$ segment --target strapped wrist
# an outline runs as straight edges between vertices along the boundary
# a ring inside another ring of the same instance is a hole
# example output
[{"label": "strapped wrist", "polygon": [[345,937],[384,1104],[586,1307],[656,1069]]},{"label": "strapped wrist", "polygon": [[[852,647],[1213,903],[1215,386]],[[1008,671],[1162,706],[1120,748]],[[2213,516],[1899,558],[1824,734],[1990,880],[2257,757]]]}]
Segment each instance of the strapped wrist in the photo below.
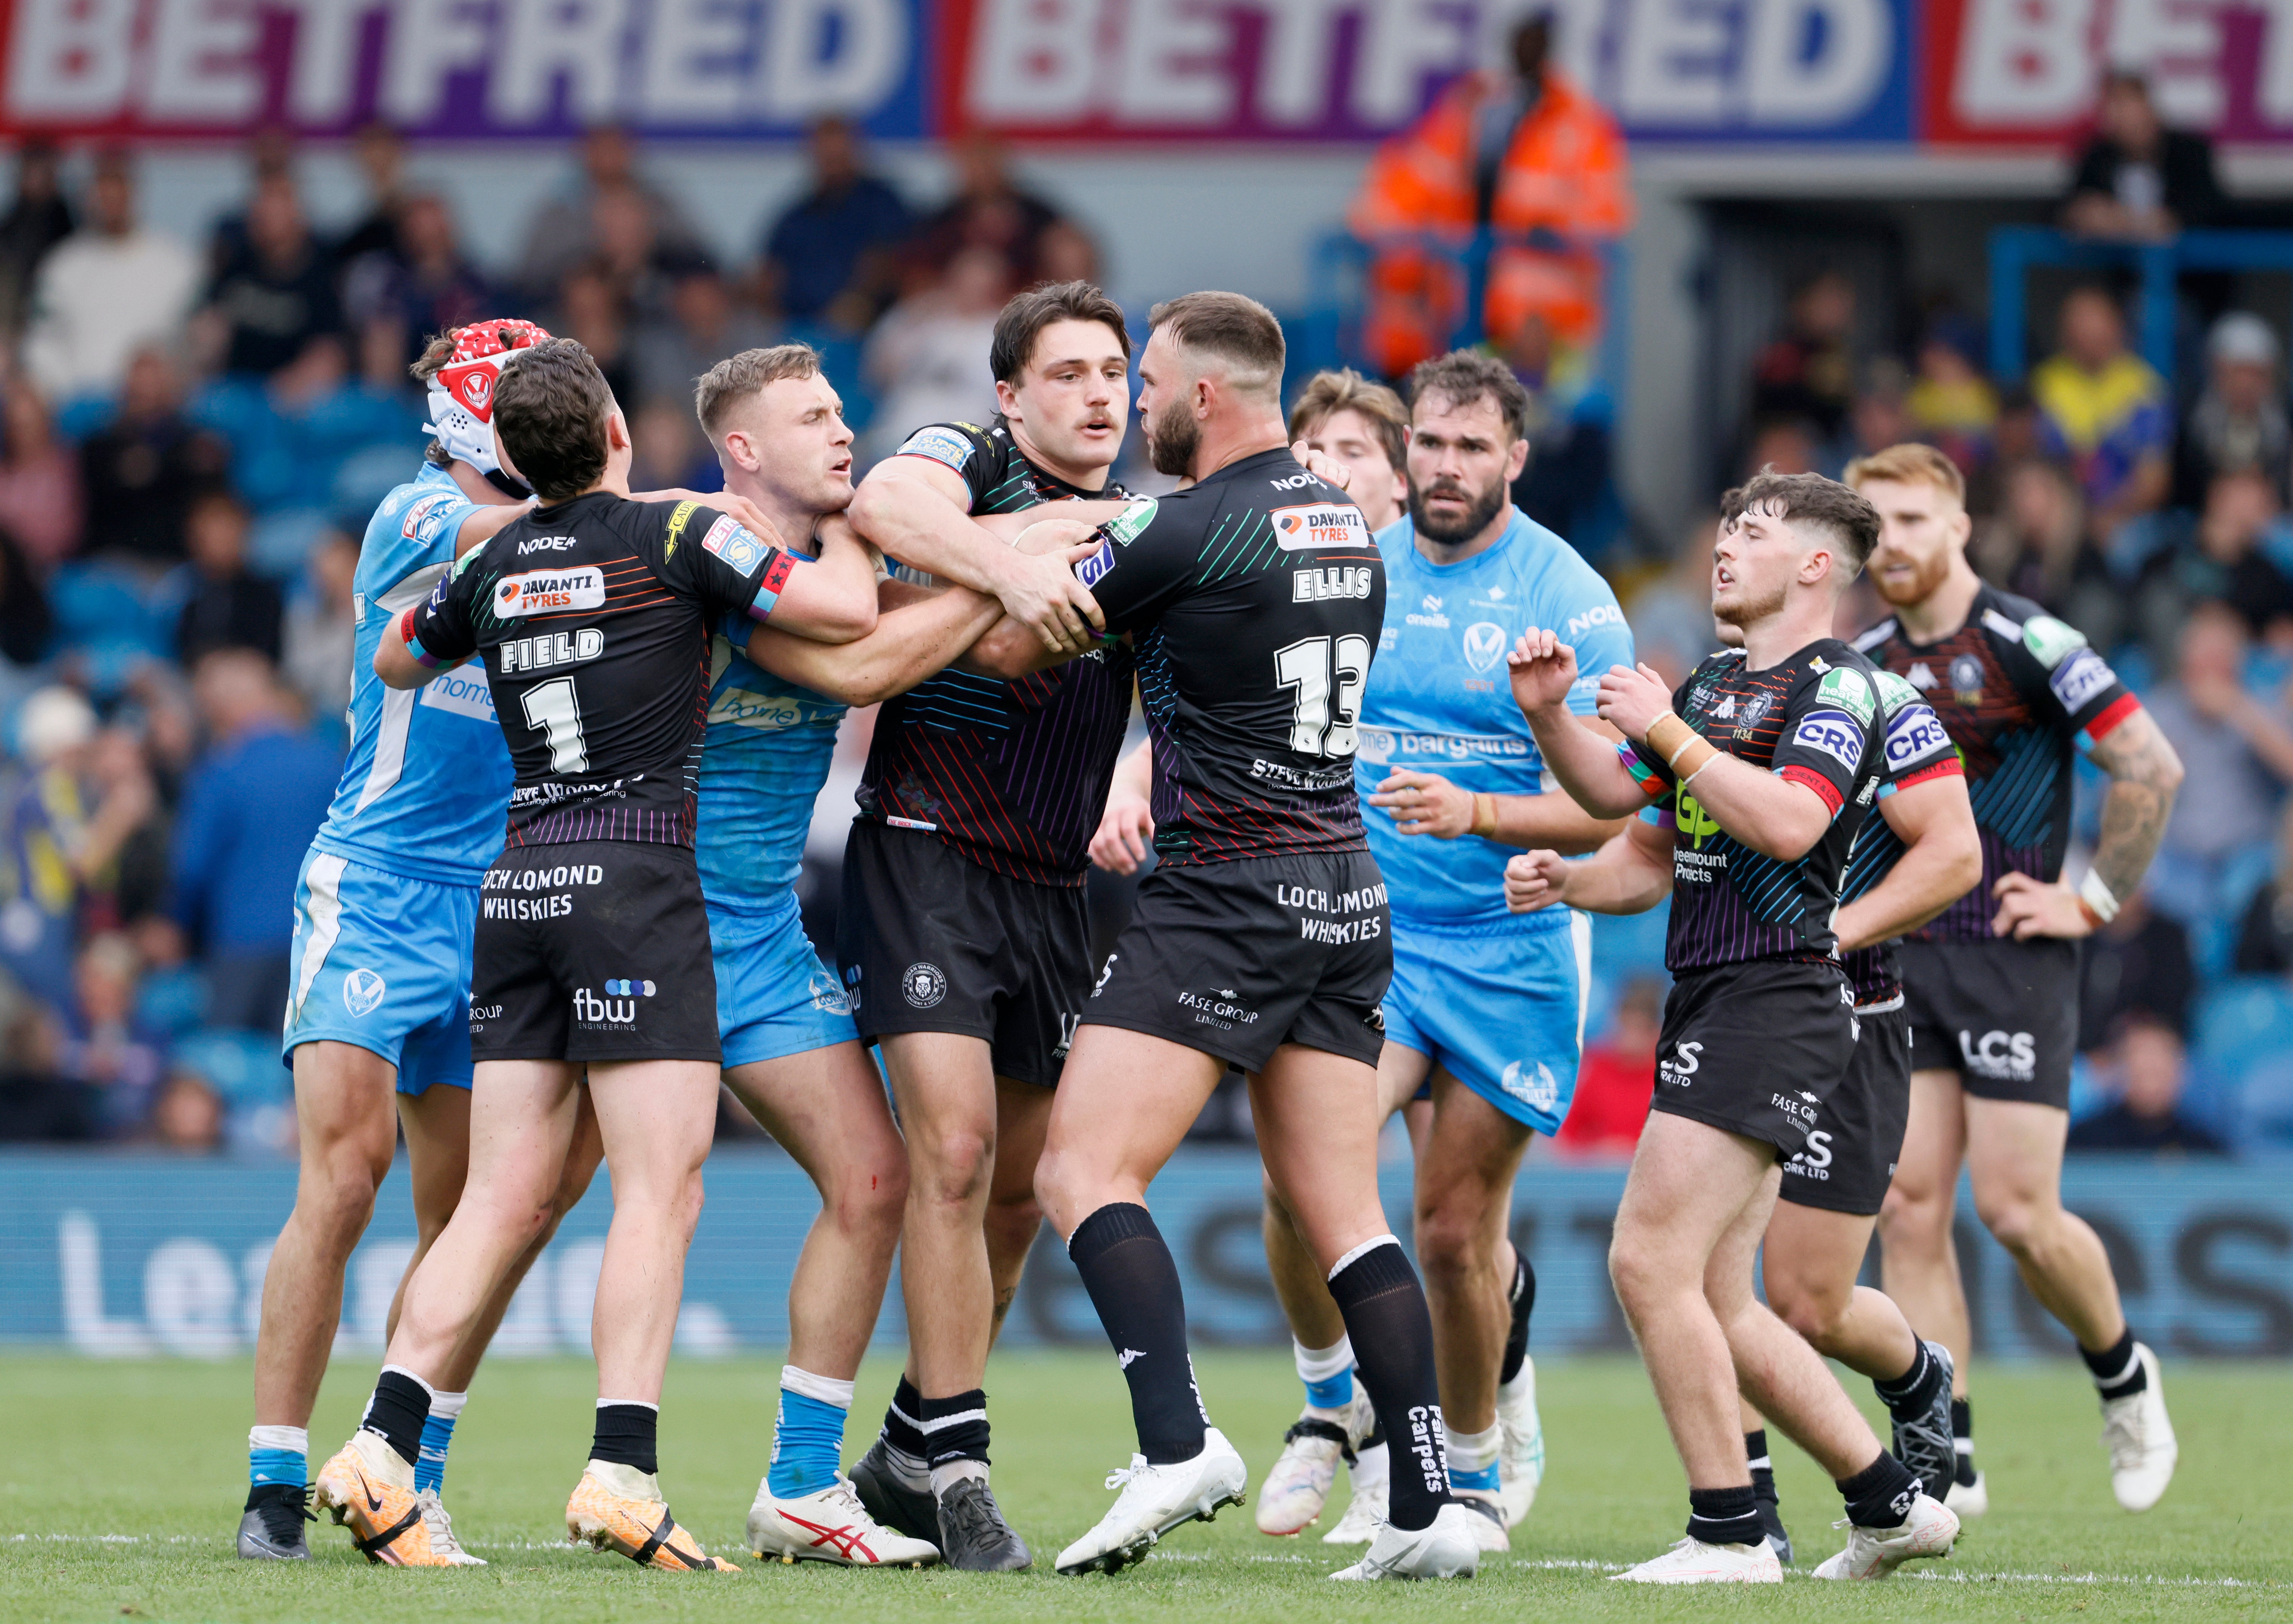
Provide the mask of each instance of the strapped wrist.
[{"label": "strapped wrist", "polygon": [[2077,889],[2077,897],[2090,923],[2097,928],[2113,920],[2122,907],[2119,900],[2095,869],[2089,868]]},{"label": "strapped wrist", "polygon": [[1473,835],[1485,838],[1494,838],[1497,830],[1497,818],[1495,795],[1488,792],[1475,792],[1473,796],[1474,818],[1471,831]]}]

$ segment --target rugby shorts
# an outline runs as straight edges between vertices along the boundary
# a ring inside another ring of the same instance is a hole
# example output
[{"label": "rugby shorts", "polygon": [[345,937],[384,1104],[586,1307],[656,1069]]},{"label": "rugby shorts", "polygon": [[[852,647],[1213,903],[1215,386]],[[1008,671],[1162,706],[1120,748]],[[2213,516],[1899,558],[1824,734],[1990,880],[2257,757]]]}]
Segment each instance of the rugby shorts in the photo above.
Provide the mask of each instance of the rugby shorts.
[{"label": "rugby shorts", "polygon": [[1055,1087],[1092,979],[1088,909],[1083,887],[1048,886],[993,871],[968,860],[928,832],[898,829],[863,819],[854,823],[844,859],[836,952],[852,1019],[863,1042],[911,1032],[942,1032],[977,1038],[989,1043],[994,1074],[1042,1087]]},{"label": "rugby shorts", "polygon": [[1858,1030],[1853,1054],[1840,1085],[1819,1109],[1802,1150],[1785,1162],[1778,1199],[1796,1204],[1860,1216],[1876,1216],[1894,1174],[1907,1126],[1912,1050],[1908,1019],[1899,997],[1854,1012]]},{"label": "rugby shorts", "polygon": [[305,1043],[331,1039],[369,1050],[397,1068],[396,1091],[417,1096],[437,1083],[468,1090],[473,1075],[468,1022],[473,929],[480,890],[395,875],[314,848],[304,860],[295,891],[288,995],[282,1036],[282,1058],[291,1067],[294,1049]]},{"label": "rugby shorts", "polygon": [[2078,1022],[2078,949],[2070,940],[2046,939],[1962,942],[1903,941],[1897,949],[1918,1066],[1957,1071],[1965,1091],[1979,1097],[2037,1103],[2067,1111]]},{"label": "rugby shorts", "polygon": [[1689,1119],[1774,1146],[1785,1160],[1801,1151],[1822,1107],[1842,1084],[1855,1046],[1853,1013],[1847,982],[1835,964],[1760,960],[1683,973],[1676,981],[1667,999],[1660,1038],[1653,1110]]},{"label": "rugby shorts", "polygon": [[1557,1132],[1571,1103],[1578,1073],[1590,979],[1591,920],[1576,909],[1559,909],[1494,921],[1433,922],[1397,915],[1392,921],[1392,979],[1381,1004],[1387,1039],[1421,1053],[1508,1117],[1548,1135]]},{"label": "rugby shorts", "polygon": [[1159,866],[1139,886],[1132,913],[1083,1009],[1083,1023],[1113,1026],[1164,1038],[1255,1073],[1286,1043],[1325,1050],[1376,1066],[1385,1037],[1381,1002],[1392,976],[1393,953],[1384,882],[1366,851]]},{"label": "rugby shorts", "polygon": [[847,1001],[838,976],[822,964],[804,929],[799,905],[791,893],[778,906],[758,913],[710,906],[708,911],[710,945],[716,966],[717,1026],[726,1069],[814,1051],[857,1039]]},{"label": "rugby shorts", "polygon": [[488,870],[481,889],[468,1023],[474,1060],[563,1060],[578,1063],[668,1059],[720,1062],[716,987],[707,915],[692,850],[688,847],[620,841],[585,841],[510,848]]}]

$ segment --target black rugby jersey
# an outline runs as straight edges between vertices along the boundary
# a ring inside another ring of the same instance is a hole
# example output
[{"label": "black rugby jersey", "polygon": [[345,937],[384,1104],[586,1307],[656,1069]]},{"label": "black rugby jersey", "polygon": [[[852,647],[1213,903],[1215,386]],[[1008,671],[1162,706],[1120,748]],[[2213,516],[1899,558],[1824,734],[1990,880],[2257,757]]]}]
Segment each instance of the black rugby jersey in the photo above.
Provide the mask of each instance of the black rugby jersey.
[{"label": "black rugby jersey", "polygon": [[1746,763],[1814,790],[1832,812],[1829,828],[1804,856],[1789,863],[1760,853],[1723,832],[1657,752],[1644,744],[1619,743],[1619,755],[1656,804],[1644,815],[1675,833],[1674,879],[1667,931],[1666,964],[1673,974],[1760,959],[1823,961],[1837,957],[1830,923],[1848,853],[1876,793],[1884,758],[1873,667],[1846,644],[1827,637],[1808,644],[1776,666],[1748,671],[1740,650],[1707,657],[1673,695],[1673,710],[1710,743]]},{"label": "black rugby jersey", "polygon": [[1961,755],[1981,845],[1984,868],[1981,883],[1937,918],[1911,934],[1916,941],[1993,941],[1994,885],[2004,873],[2019,871],[2052,884],[2060,875],[2072,814],[2072,746],[2088,749],[2140,707],[2084,635],[2026,600],[1998,592],[1985,584],[1975,596],[1965,626],[1931,644],[1913,643],[1892,617],[1860,636],[1854,645],[1877,664],[1905,680],[1931,705]]},{"label": "black rugby jersey", "polygon": [[[968,859],[994,871],[1040,884],[1077,887],[1086,880],[1089,843],[1101,815],[1129,720],[1134,666],[1130,650],[1113,643],[1044,671],[1008,681],[948,668],[882,706],[857,798],[861,815],[897,827],[929,830]],[[930,425],[912,434],[896,454],[930,457],[955,470],[965,481],[974,514],[1009,513],[1062,498],[1120,499],[1129,494],[1112,481],[1104,490],[1084,490],[1055,478],[1022,455],[1000,416],[987,427],[955,423]]]},{"label": "black rugby jersey", "polygon": [[1139,503],[1108,527],[1102,551],[1075,566],[1105,611],[1108,632],[1134,634],[1141,697],[1153,740],[1155,848],[1164,864],[1203,863],[1281,854],[1366,850],[1352,774],[1358,708],[1382,621],[1385,585],[1382,559],[1358,507],[1300,465],[1285,447],[1241,458],[1174,495]]},{"label": "black rugby jersey", "polygon": [[[1880,802],[1897,791],[1941,777],[1964,776],[1958,755],[1937,715],[1915,689],[1892,673],[1882,670],[1875,674],[1884,731],[1884,758],[1876,800]],[[1867,894],[1884,879],[1907,848],[1876,805],[1858,833],[1841,880],[1840,899],[1843,904]],[[1841,961],[1858,1007],[1885,1006],[1902,998],[1902,990],[1893,939],[1876,945],[1843,953]]]},{"label": "black rugby jersey", "polygon": [[416,614],[415,633],[429,655],[449,661],[482,653],[493,703],[511,752],[515,778],[506,839],[508,847],[598,839],[692,845],[707,700],[710,632],[724,614],[768,609],[799,561],[716,510],[688,503],[641,503],[601,491],[524,514],[463,557]]}]

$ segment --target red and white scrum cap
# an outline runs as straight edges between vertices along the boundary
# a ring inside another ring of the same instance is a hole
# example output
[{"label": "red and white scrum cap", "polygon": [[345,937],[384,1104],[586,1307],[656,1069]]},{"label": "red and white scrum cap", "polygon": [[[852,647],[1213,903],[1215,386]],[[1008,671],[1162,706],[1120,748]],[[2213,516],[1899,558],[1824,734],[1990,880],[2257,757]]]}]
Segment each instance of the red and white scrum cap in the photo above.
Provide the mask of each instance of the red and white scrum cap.
[{"label": "red and white scrum cap", "polygon": [[552,338],[552,334],[533,323],[516,319],[469,323],[454,331],[456,346],[450,359],[428,383],[427,400],[432,422],[425,425],[451,457],[470,464],[494,482],[507,488],[511,478],[502,471],[495,448],[491,422],[495,387],[501,369],[514,352]]}]

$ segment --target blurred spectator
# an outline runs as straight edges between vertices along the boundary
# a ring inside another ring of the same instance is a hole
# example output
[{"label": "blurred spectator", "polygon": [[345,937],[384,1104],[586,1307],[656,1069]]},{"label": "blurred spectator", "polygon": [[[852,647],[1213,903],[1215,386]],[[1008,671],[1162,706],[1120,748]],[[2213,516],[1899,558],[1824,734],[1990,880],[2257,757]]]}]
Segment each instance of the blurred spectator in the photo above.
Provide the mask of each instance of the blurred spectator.
[{"label": "blurred spectator", "polygon": [[72,212],[61,191],[57,147],[46,138],[34,137],[23,141],[17,152],[15,198],[0,222],[0,337],[12,339],[23,327],[36,273],[48,252],[72,232]]},{"label": "blurred spectator", "polygon": [[0,527],[0,657],[17,667],[35,667],[46,656],[53,627],[53,615],[38,571],[34,569],[9,530]]},{"label": "blurred spectator", "polygon": [[136,1012],[142,966],[135,949],[124,934],[99,932],[79,950],[72,967],[73,997],[64,1011],[58,1063],[61,1073],[89,1092],[99,1129],[105,1137],[131,1137],[142,1128],[150,1113],[164,1074],[164,1042],[138,1021]]},{"label": "blurred spectator", "polygon": [[[231,485],[257,513],[271,514],[281,509],[325,510],[334,498],[336,474],[351,456],[377,444],[401,445],[422,420],[401,369],[394,329],[370,329],[361,340],[369,367],[382,376],[352,375],[343,335],[316,335],[296,360],[263,379],[240,375],[217,379],[202,390],[193,407],[200,420],[223,435],[231,446]],[[277,531],[256,561],[261,572],[283,577],[302,563],[298,550],[281,557]],[[305,539],[315,541],[315,529],[305,528]]]},{"label": "blurred spectator", "polygon": [[1909,379],[1901,363],[1891,356],[1876,357],[1867,369],[1864,388],[1857,395],[1851,416],[1849,446],[1855,456],[1865,456],[1914,439],[1916,432],[1908,404]]},{"label": "blurred spectator", "polygon": [[2129,1022],[2117,1040],[2110,1071],[2116,1101],[2110,1106],[2069,1128],[2068,1148],[2078,1151],[2176,1152],[2226,1156],[2229,1147],[2211,1130],[2182,1112],[2180,1107],[2187,1079],[2187,1058],[2184,1040],[2168,1025],[2138,1017]]},{"label": "blurred spectator", "polygon": [[1550,65],[1552,18],[1541,14],[1520,22],[1511,36],[1509,69],[1469,74],[1453,82],[1416,125],[1384,142],[1372,159],[1348,216],[1352,233],[1377,249],[1367,279],[1362,342],[1373,363],[1390,377],[1399,377],[1419,360],[1447,350],[1464,310],[1465,287],[1453,261],[1417,245],[1379,240],[1427,232],[1462,247],[1471,232],[1487,228],[1505,238],[1489,256],[1484,312],[1485,332],[1501,351],[1530,316],[1541,317],[1559,346],[1590,349],[1601,324],[1604,263],[1595,246],[1630,230],[1633,212],[1624,138],[1612,116]]},{"label": "blurred spectator", "polygon": [[957,183],[953,196],[920,221],[907,250],[908,257],[930,275],[940,274],[964,248],[984,247],[1000,255],[1012,268],[1015,283],[1023,287],[1044,277],[1040,253],[1045,234],[1062,222],[1058,211],[1045,199],[1022,187],[1009,172],[1008,148],[990,133],[973,131],[950,144]]},{"label": "blurred spectator", "polygon": [[224,1107],[219,1095],[207,1081],[190,1071],[180,1071],[170,1077],[153,1107],[150,1117],[151,1136],[164,1148],[182,1152],[203,1153],[221,1149],[223,1135]]},{"label": "blurred spectator", "polygon": [[2293,800],[2289,800],[2281,816],[2277,834],[2275,863],[2271,877],[2251,898],[2240,924],[2232,966],[2240,974],[2281,975],[2293,973]]},{"label": "blurred spectator", "polygon": [[627,197],[642,205],[647,222],[652,249],[684,258],[701,255],[703,246],[683,211],[665,192],[643,179],[636,171],[636,150],[628,133],[616,125],[603,125],[591,129],[581,144],[579,176],[537,212],[529,228],[518,276],[523,287],[540,293],[558,287],[569,272],[605,246],[597,238],[597,200],[604,196]]},{"label": "blurred spectator", "polygon": [[565,278],[559,290],[558,303],[545,324],[555,335],[577,339],[588,350],[615,396],[625,408],[639,400],[635,355],[627,311],[604,267],[593,262],[579,267]]},{"label": "blurred spectator", "polygon": [[88,438],[80,448],[81,477],[88,511],[83,553],[122,555],[153,563],[176,562],[185,555],[184,529],[191,501],[198,491],[220,481],[230,464],[229,445],[215,434],[194,425],[183,412],[179,373],[169,353],[156,346],[139,351],[129,366],[116,416],[110,424]]},{"label": "blurred spectator", "polygon": [[1814,426],[1802,419],[1779,419],[1756,424],[1743,461],[1739,478],[1748,478],[1764,470],[1780,473],[1804,473],[1819,472],[1819,462],[1823,459],[1823,449]]},{"label": "blurred spectator", "polygon": [[1633,629],[1638,657],[1657,670],[1669,687],[1677,688],[1698,662],[1719,647],[1711,606],[1717,513],[1705,513],[1692,519],[1679,548],[1673,568],[1628,597],[1628,619]]},{"label": "blurred spectator", "polygon": [[190,577],[184,585],[184,602],[177,623],[176,656],[188,667],[217,650],[253,650],[272,663],[280,656],[283,605],[278,587],[247,570],[248,513],[239,497],[226,490],[204,492],[191,506],[187,526]]},{"label": "blurred spectator", "polygon": [[260,125],[247,140],[246,151],[248,176],[247,204],[221,214],[211,228],[207,246],[207,271],[210,281],[248,255],[253,232],[250,223],[256,200],[267,184],[275,182],[293,190],[296,187],[296,132],[288,125],[273,122]]},{"label": "blurred spectator", "polygon": [[58,439],[45,403],[34,387],[20,380],[7,385],[0,408],[0,528],[19,541],[27,558],[43,573],[78,547],[85,517],[78,465],[71,451]]},{"label": "blurred spectator", "polygon": [[2110,578],[2102,553],[2088,538],[2084,500],[2073,478],[2060,464],[2033,457],[2003,471],[2003,497],[1998,513],[1978,526],[1969,559],[1982,578],[2002,589],[2033,600],[2086,632],[2091,641],[2104,648],[2113,647],[2128,621],[2121,592]]},{"label": "blurred spectator", "polygon": [[[88,748],[81,779],[83,801],[95,803],[92,853],[80,858],[81,929],[124,929],[136,940],[147,967],[180,962],[180,941],[160,917],[168,888],[166,814],[142,738],[134,730],[116,722],[99,731]],[[96,860],[107,849],[111,854],[108,860]]]},{"label": "blurred spectator", "polygon": [[407,202],[404,182],[405,151],[403,141],[391,125],[377,121],[362,127],[353,140],[352,155],[364,177],[368,194],[367,212],[334,244],[336,262],[346,268],[369,254],[401,258],[402,213]]},{"label": "blurred spectator", "polygon": [[2293,585],[2273,553],[2284,522],[2277,488],[2257,469],[2224,474],[2213,481],[2187,545],[2166,561],[2164,572],[2154,572],[2145,580],[2141,602],[2145,612],[2178,610],[2192,600],[2216,599],[2244,617],[2248,632],[2258,638],[2293,613]]},{"label": "blurred spectator", "polygon": [[338,530],[330,531],[310,556],[305,572],[306,590],[288,608],[284,627],[282,675],[319,715],[334,716],[346,709],[351,697],[355,638],[353,579],[359,556],[359,543]]},{"label": "blurred spectator", "polygon": [[1512,487],[1512,501],[1532,518],[1590,554],[1600,549],[1603,510],[1614,497],[1610,486],[1611,449],[1605,398],[1595,398],[1586,355],[1557,348],[1543,319],[1533,316],[1522,322],[1503,356],[1528,393],[1530,456]]},{"label": "blurred spectator", "polygon": [[991,248],[967,248],[955,256],[942,284],[903,301],[886,314],[868,341],[862,360],[863,374],[877,398],[877,411],[864,439],[870,461],[887,456],[920,424],[944,420],[985,422],[995,413],[997,396],[986,358],[997,316],[1010,293],[1009,264]]},{"label": "blurred spectator", "polygon": [[2246,688],[2243,678],[2248,641],[2242,618],[2224,605],[2202,602],[2193,610],[2182,631],[2175,678],[2146,697],[2153,718],[2184,764],[2185,776],[2151,872],[2156,907],[2187,923],[2201,920],[2220,906],[2219,885],[2230,862],[2270,840],[2281,786],[2293,780],[2293,729]]},{"label": "blurred spectator", "polygon": [[2170,398],[2166,384],[2146,362],[2127,350],[2123,315],[2115,298],[2103,288],[2088,286],[2074,289],[2064,301],[2059,318],[2059,351],[2033,369],[2031,384],[2049,453],[2072,460],[2087,502],[2090,529],[2096,539],[2106,541],[2127,519],[2158,508],[2169,492]]},{"label": "blurred spectator", "polygon": [[1608,1033],[1584,1049],[1573,1103],[1555,1139],[1556,1149],[1574,1154],[1629,1157],[1636,1147],[1652,1098],[1665,992],[1663,982],[1650,975],[1635,975],[1624,987]]},{"label": "blurred spectator", "polygon": [[633,490],[686,489],[712,490],[723,489],[722,469],[700,432],[691,400],[665,395],[654,398],[638,410],[632,422],[633,463],[629,477]]},{"label": "blurred spectator", "polygon": [[212,341],[220,347],[222,366],[227,372],[268,376],[294,362],[317,336],[342,333],[344,325],[336,287],[334,261],[312,231],[293,180],[281,174],[260,182],[247,214],[247,246],[222,265],[208,292],[207,317],[218,331]]},{"label": "blurred spectator", "polygon": [[1974,323],[1961,314],[1946,311],[1932,319],[1918,353],[1916,372],[1905,401],[1916,436],[1941,448],[1965,473],[1972,473],[1986,460],[1999,415],[1998,395],[1980,368],[1983,337]]},{"label": "blurred spectator", "polygon": [[392,324],[404,353],[401,368],[416,361],[430,336],[489,315],[500,308],[499,290],[463,249],[449,205],[435,194],[422,194],[404,200],[397,216],[398,231],[391,250],[369,254],[352,265],[345,278],[344,298],[348,317],[361,328],[377,320]]},{"label": "blurred spectator", "polygon": [[187,780],[174,829],[173,863],[176,919],[199,949],[210,982],[209,1024],[257,1030],[275,1028],[287,1000],[293,899],[299,864],[333,795],[341,767],[340,754],[301,728],[264,658],[250,650],[229,650],[208,655],[195,670],[193,693],[211,745]]},{"label": "blurred spectator", "polygon": [[2163,1024],[2187,1040],[2192,1029],[2192,1006],[2196,995],[2196,974],[2187,933],[2180,924],[2151,909],[2146,888],[2125,901],[2116,917],[2086,938],[2080,954],[2078,1049],[2089,1054],[2105,1047],[2126,1020],[2137,1015]]},{"label": "blurred spectator", "polygon": [[2217,223],[2228,206],[2216,172],[2212,145],[2202,134],[2166,128],[2152,101],[2147,81],[2141,74],[2119,69],[2103,76],[2096,133],[2080,153],[2062,216],[2067,228],[2081,235],[2116,240],[2163,240],[2184,229]]},{"label": "blurred spectator", "polygon": [[1754,362],[1751,410],[1755,420],[1790,418],[1808,423],[1823,441],[1836,441],[1843,436],[1853,408],[1856,370],[1852,344],[1857,304],[1854,284],[1842,273],[1827,270],[1805,279],[1789,298],[1786,330],[1761,351]]},{"label": "blurred spectator", "polygon": [[892,283],[892,253],[909,233],[911,218],[907,204],[887,181],[865,170],[858,133],[847,120],[832,117],[817,121],[810,130],[808,147],[813,173],[810,190],[773,221],[762,246],[762,271],[767,300],[790,319],[801,322],[825,322],[852,332],[864,331],[885,307]]},{"label": "blurred spectator", "polygon": [[0,1143],[76,1142],[91,1138],[95,1131],[87,1091],[61,1075],[58,1063],[62,1038],[58,1022],[41,1005],[0,977]]},{"label": "blurred spectator", "polygon": [[124,152],[108,151],[100,158],[89,193],[89,214],[82,227],[53,249],[37,271],[23,351],[26,368],[47,398],[61,404],[85,395],[109,395],[120,389],[133,356],[144,346],[174,339],[190,312],[199,287],[199,266],[194,253],[175,238],[138,226],[131,162]]},{"label": "blurred spectator", "polygon": [[4,866],[0,872],[0,961],[30,993],[60,1008],[69,997],[71,949],[88,892],[114,885],[119,855],[154,812],[153,788],[148,776],[121,773],[98,778],[96,717],[85,700],[72,690],[53,686],[30,695],[18,714],[16,753],[28,769],[6,810]]},{"label": "blurred spectator", "polygon": [[2202,505],[2213,483],[2223,475],[2254,471],[2266,479],[2281,505],[2289,495],[2289,473],[2293,473],[2293,425],[2289,425],[2279,376],[2280,345],[2267,321],[2249,312],[2233,311],[2215,323],[2207,342],[2207,384],[2176,439],[2174,473],[2174,501],[2178,505],[2193,508]]},{"label": "blurred spectator", "polygon": [[1080,280],[1097,285],[1102,281],[1102,267],[1098,245],[1089,233],[1072,222],[1062,218],[1052,222],[1036,237],[1033,275],[1036,280],[1055,282]]},{"label": "blurred spectator", "polygon": [[715,268],[697,263],[680,268],[670,284],[667,317],[642,326],[634,343],[638,399],[646,403],[673,398],[690,416],[695,384],[717,360],[772,342],[773,335],[766,324],[736,301],[733,288]]},{"label": "blurred spectator", "polygon": [[696,253],[662,250],[648,206],[639,195],[626,190],[599,194],[593,205],[593,237],[597,247],[588,262],[604,274],[625,309],[634,318],[658,319],[667,316],[672,270],[708,263]]}]

